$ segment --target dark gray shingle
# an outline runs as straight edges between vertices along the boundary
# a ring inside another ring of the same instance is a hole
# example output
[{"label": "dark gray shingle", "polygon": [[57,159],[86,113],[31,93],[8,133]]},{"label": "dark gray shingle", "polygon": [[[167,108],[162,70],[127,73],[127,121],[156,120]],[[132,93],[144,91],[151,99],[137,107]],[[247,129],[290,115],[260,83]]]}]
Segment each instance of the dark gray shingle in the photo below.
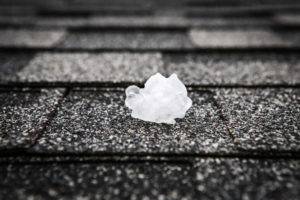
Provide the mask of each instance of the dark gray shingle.
[{"label": "dark gray shingle", "polygon": [[300,89],[283,89],[277,88],[275,89],[228,89],[216,90],[216,98],[221,107],[223,114],[228,120],[228,127],[238,142],[236,144],[240,151],[246,154],[255,154],[260,151],[265,151],[264,155],[282,151],[283,152],[300,152]]},{"label": "dark gray shingle", "polygon": [[269,48],[284,47],[284,48],[291,47],[300,47],[300,37],[298,32],[290,32],[286,31],[278,32],[270,30],[266,30],[252,29],[254,30],[241,29],[233,30],[235,29],[223,30],[211,30],[199,29],[195,29],[190,31],[190,36],[195,45],[201,48]]},{"label": "dark gray shingle", "polygon": [[34,198],[39,199],[133,199],[182,199],[191,200],[194,195],[194,188],[192,183],[191,166],[182,164],[126,163],[108,163],[78,164],[68,164],[22,165],[1,165],[0,168],[1,187],[0,194],[1,199],[13,200]]},{"label": "dark gray shingle", "polygon": [[140,30],[104,30],[100,31],[94,31],[86,32],[76,31],[72,31],[67,34],[66,38],[59,46],[62,48],[80,48],[95,49],[99,48],[110,49],[122,49],[126,48],[133,49],[174,49],[190,48],[193,46],[189,39],[188,35],[185,30],[177,30],[173,31],[163,30],[150,30],[146,31]]},{"label": "dark gray shingle", "polygon": [[235,200],[246,199],[271,199],[278,200],[285,199],[298,200],[300,193],[299,189],[300,181],[300,175],[299,171],[300,165],[300,160],[270,159],[223,159],[217,158],[215,159],[200,159],[196,164],[195,183],[197,191],[196,196],[204,200],[213,199]]},{"label": "dark gray shingle", "polygon": [[14,53],[0,52],[0,83],[4,83],[8,81],[15,81],[17,76],[17,73],[25,67],[33,57],[33,54],[29,53]]},{"label": "dark gray shingle", "polygon": [[154,163],[150,162],[132,163],[128,162],[106,163],[71,163],[67,164],[57,163],[56,164],[46,163],[42,165],[38,164],[24,164],[18,165],[2,164],[0,167],[1,188],[0,193],[0,198],[11,199],[26,199],[30,198],[45,199],[59,198],[68,199],[187,199],[185,200],[201,198],[205,200],[212,199],[240,200],[241,198],[248,199],[271,199],[278,200],[285,199],[296,200],[299,196],[299,189],[300,177],[299,170],[300,164],[299,160],[278,160],[270,159],[266,160],[254,159],[230,159],[209,158],[205,159],[197,159],[194,165],[182,163]]},{"label": "dark gray shingle", "polygon": [[251,52],[239,53],[208,53],[186,54],[164,54],[163,57],[164,64],[167,70],[167,74],[176,73],[178,74],[179,78],[183,80],[185,84],[198,85],[205,85],[209,84],[216,85],[232,85],[236,84],[241,85],[277,85],[275,84],[290,85],[299,84],[300,78],[299,74],[300,70],[300,63],[299,54],[295,53],[284,54],[278,53],[265,53],[261,52],[255,53]]},{"label": "dark gray shingle", "polygon": [[33,144],[33,143],[40,133],[40,131],[44,128],[45,124],[49,119],[49,115],[54,111],[57,104],[59,100],[62,96],[62,90],[57,90],[35,89],[27,90],[25,89],[17,91],[13,90],[9,91],[4,89],[0,89],[0,148],[5,150],[16,147],[20,148],[24,148],[29,146]]},{"label": "dark gray shingle", "polygon": [[9,29],[3,29],[1,30],[0,31],[0,46],[5,47],[7,46],[12,47],[52,47],[62,39],[64,35],[64,31],[62,30],[35,30]]},{"label": "dark gray shingle", "polygon": [[18,80],[24,82],[62,82],[66,83],[73,82],[142,82],[152,75],[158,72],[163,72],[163,65],[161,53],[38,53],[31,61],[28,65],[17,73]]},{"label": "dark gray shingle", "polygon": [[101,90],[89,91],[72,91],[63,103],[51,125],[40,139],[34,150],[36,152],[59,152],[63,153],[70,152],[74,153],[91,152],[114,153],[198,153],[209,153],[216,152],[220,154],[230,151],[231,147],[230,143],[231,139],[226,132],[225,126],[220,118],[219,114],[212,97],[213,94],[208,91],[198,91],[190,92],[191,99],[193,100],[193,106],[187,113],[185,118],[178,121],[175,125],[159,124],[147,122],[131,118],[129,110],[124,106],[125,96],[124,89],[110,91]]}]

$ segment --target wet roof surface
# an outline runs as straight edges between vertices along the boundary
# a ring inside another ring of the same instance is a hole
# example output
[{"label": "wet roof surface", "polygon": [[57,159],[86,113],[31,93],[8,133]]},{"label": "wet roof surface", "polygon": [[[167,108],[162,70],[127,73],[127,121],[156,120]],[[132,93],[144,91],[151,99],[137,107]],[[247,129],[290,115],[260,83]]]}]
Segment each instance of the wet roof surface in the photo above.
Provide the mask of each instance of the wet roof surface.
[{"label": "wet roof surface", "polygon": [[[1,0],[0,8],[0,199],[130,199],[134,200],[165,199],[280,199],[298,200],[300,195],[300,43],[299,2],[291,0],[277,1],[268,0],[245,2],[240,0],[208,1],[111,0],[107,1],[90,0],[84,1],[58,0],[42,2],[35,0]],[[131,118],[130,112],[124,105],[126,87],[131,84],[141,85],[156,71],[168,76],[175,72],[188,88],[188,94],[193,101],[193,105],[184,118],[173,125],[150,123]]]}]

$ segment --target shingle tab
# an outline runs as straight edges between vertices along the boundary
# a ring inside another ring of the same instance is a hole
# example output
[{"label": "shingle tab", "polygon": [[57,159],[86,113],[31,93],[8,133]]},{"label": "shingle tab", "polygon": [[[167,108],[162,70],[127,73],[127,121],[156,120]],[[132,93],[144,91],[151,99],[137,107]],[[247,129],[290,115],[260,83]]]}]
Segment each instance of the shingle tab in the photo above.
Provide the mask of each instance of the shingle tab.
[{"label": "shingle tab", "polygon": [[120,49],[124,48],[135,49],[151,49],[155,48],[160,49],[182,49],[191,48],[193,45],[190,40],[185,30],[177,30],[173,31],[163,30],[150,30],[146,31],[142,30],[110,30],[104,30],[102,31],[94,31],[86,32],[76,31],[72,31],[67,35],[65,40],[59,45],[62,48],[80,48],[95,49],[99,48],[110,49]]},{"label": "shingle tab", "polygon": [[[28,26],[47,27],[86,27],[84,28],[100,27],[104,28],[113,27],[119,28],[122,27],[126,28],[131,27],[149,28],[150,27],[156,28],[183,27],[187,27],[192,24],[199,24],[196,22],[200,20],[188,20],[182,17],[156,16],[102,16],[76,17],[76,18],[68,16],[52,17],[51,16],[35,17],[29,16],[31,17],[9,16],[0,16],[0,25],[7,25],[24,27]],[[201,19],[201,24],[204,23]]]},{"label": "shingle tab", "polygon": [[299,173],[300,164],[300,160],[268,159],[221,159],[217,158],[215,159],[200,159],[196,164],[195,183],[197,192],[196,193],[197,198],[202,199],[220,199],[229,200],[252,199],[272,199],[276,200],[287,199],[295,200],[299,198],[300,193],[299,189],[300,181],[300,171]]},{"label": "shingle tab", "polygon": [[194,18],[186,18],[178,15],[178,10],[174,10],[176,16],[114,16],[80,16],[75,18],[68,16],[42,16],[0,16],[0,25],[20,27],[42,27],[63,28],[67,27],[74,28],[96,28],[94,29],[101,28],[103,29],[108,28],[121,28],[119,27],[128,28],[178,28],[201,27],[213,27],[244,26],[252,27],[256,26],[271,25],[275,22],[269,19],[256,18],[252,17],[244,18],[224,18],[218,17],[212,18],[208,17]]},{"label": "shingle tab", "polygon": [[57,89],[49,90],[44,89],[18,90],[13,90],[9,91],[4,89],[0,89],[0,147],[1,149],[20,148],[24,148],[30,146],[35,140],[45,124],[48,120],[49,114],[54,111],[55,107],[62,95],[63,90],[55,90]]},{"label": "shingle tab", "polygon": [[236,139],[236,144],[241,153],[254,154],[260,151],[265,151],[264,155],[282,151],[283,152],[300,152],[300,89],[282,89],[278,88],[276,89],[232,89],[216,90],[216,98],[221,107],[223,114],[228,120],[229,129]]},{"label": "shingle tab", "polygon": [[102,90],[88,91],[72,91],[63,103],[51,125],[40,139],[34,149],[35,152],[59,152],[64,153],[68,152],[77,153],[87,152],[116,153],[203,153],[207,153],[217,152],[221,154],[231,149],[231,139],[226,132],[225,126],[220,118],[212,97],[214,95],[207,91],[190,92],[190,96],[193,101],[193,106],[187,113],[186,117],[178,121],[175,125],[159,124],[147,122],[131,118],[130,112],[124,105],[124,98],[125,94],[124,89],[110,91]]},{"label": "shingle tab", "polygon": [[27,66],[27,67],[18,72],[17,76],[20,81],[27,82],[105,82],[142,82],[152,75],[158,72],[163,72],[162,66],[163,64],[160,53],[39,53]]},{"label": "shingle tab", "polygon": [[183,17],[167,16],[157,16],[125,17],[109,17],[93,16],[95,17],[91,17],[89,21],[89,25],[105,27],[105,26],[112,27],[145,27],[143,28],[150,27],[160,27],[164,28],[171,27],[189,27],[187,26],[192,22]]},{"label": "shingle tab", "polygon": [[185,84],[196,85],[256,85],[274,85],[278,84],[285,85],[290,85],[299,84],[300,78],[299,74],[300,70],[300,63],[299,54],[295,53],[266,53],[260,52],[256,53],[252,52],[240,53],[212,53],[164,54],[163,57],[164,64],[167,70],[167,74],[178,73],[179,78],[183,80]]},{"label": "shingle tab", "polygon": [[30,15],[34,15],[36,13],[36,9],[32,6],[24,5],[20,6],[12,4],[12,2],[9,2],[8,5],[5,6],[1,5],[0,10],[1,15],[6,16],[14,16],[21,15],[19,16]]},{"label": "shingle tab", "polygon": [[28,165],[1,165],[0,168],[1,187],[0,194],[1,199],[13,200],[34,198],[35,199],[123,199],[182,199],[191,200],[194,194],[194,188],[192,184],[191,166],[182,164],[127,163],[97,163],[92,164],[70,164],[66,165],[60,164]]},{"label": "shingle tab", "polygon": [[300,177],[299,170],[300,164],[299,160],[279,160],[269,159],[265,160],[249,159],[229,159],[209,158],[207,159],[197,159],[194,165],[187,164],[167,163],[162,162],[158,163],[147,162],[135,163],[125,162],[101,163],[75,163],[63,164],[59,163],[51,164],[21,164],[17,165],[3,164],[0,167],[1,188],[0,193],[0,199],[27,199],[31,198],[42,199],[157,199],[213,199],[238,200],[242,197],[245,199],[271,199],[278,200],[285,199],[296,200],[299,196],[299,189]]},{"label": "shingle tab", "polygon": [[0,30],[0,46],[6,46],[27,47],[52,47],[62,39],[64,35],[64,31],[60,30],[51,31],[49,30],[24,30],[20,29],[16,30],[12,29],[4,29]]},{"label": "shingle tab", "polygon": [[299,27],[300,25],[300,14],[298,13],[277,13],[279,14],[275,15],[273,20],[277,23],[284,26],[297,27]]},{"label": "shingle tab", "polygon": [[4,83],[8,81],[12,81],[15,80],[16,76],[17,73],[24,67],[25,67],[32,58],[33,56],[33,54],[29,53],[14,53],[0,52],[0,83]]},{"label": "shingle tab", "polygon": [[300,47],[299,32],[279,32],[268,30],[243,30],[245,29],[237,30],[211,30],[195,29],[190,32],[191,39],[197,47],[208,48],[254,48],[277,47]]}]

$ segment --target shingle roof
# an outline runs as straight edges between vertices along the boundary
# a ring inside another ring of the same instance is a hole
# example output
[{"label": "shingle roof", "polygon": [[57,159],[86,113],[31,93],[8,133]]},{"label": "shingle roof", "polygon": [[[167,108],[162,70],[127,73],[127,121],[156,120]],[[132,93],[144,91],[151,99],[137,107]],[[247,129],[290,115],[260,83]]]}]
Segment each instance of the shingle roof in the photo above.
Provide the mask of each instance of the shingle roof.
[{"label": "shingle roof", "polygon": [[[247,2],[239,0],[209,1],[175,0],[171,1],[147,0],[112,0],[108,1],[88,0],[57,0],[49,1],[27,0],[1,0],[0,8],[0,199],[183,199],[300,199],[300,169],[300,57],[299,3],[292,0],[256,0]],[[175,72],[186,85],[193,104],[184,119],[177,120],[175,125],[149,123],[130,117],[130,111],[124,105],[126,87],[131,84],[141,85],[156,71],[168,76]]]}]

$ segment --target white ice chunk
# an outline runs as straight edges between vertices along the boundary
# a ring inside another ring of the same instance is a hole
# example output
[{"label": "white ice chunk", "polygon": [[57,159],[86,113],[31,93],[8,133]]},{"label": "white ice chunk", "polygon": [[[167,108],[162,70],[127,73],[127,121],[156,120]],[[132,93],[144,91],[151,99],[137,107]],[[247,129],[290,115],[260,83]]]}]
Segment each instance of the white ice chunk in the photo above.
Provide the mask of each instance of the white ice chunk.
[{"label": "white ice chunk", "polygon": [[175,124],[175,118],[184,118],[186,111],[192,106],[192,100],[187,96],[187,92],[186,88],[182,82],[178,78],[176,74],[172,74],[169,78],[166,78],[159,73],[157,73],[149,78],[145,84],[145,88],[140,88],[134,85],[130,86],[126,89],[126,96],[125,105],[132,110],[131,116],[142,120],[147,121],[159,123],[164,123]]}]

